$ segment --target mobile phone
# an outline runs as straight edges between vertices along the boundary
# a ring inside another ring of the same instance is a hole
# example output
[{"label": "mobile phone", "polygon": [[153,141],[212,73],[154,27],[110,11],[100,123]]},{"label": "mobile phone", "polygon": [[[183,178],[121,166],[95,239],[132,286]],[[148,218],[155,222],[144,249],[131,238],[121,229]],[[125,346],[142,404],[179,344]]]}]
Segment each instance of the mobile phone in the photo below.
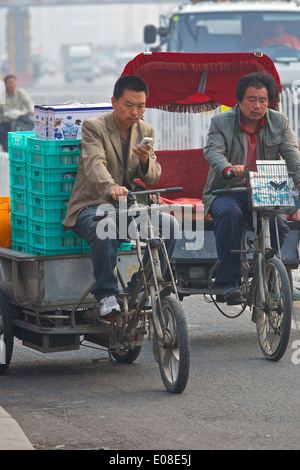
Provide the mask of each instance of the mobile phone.
[{"label": "mobile phone", "polygon": [[148,144],[153,144],[153,140],[154,142],[153,138],[149,137],[144,137],[140,143],[139,145],[145,148],[146,148],[147,144],[150,143]]}]

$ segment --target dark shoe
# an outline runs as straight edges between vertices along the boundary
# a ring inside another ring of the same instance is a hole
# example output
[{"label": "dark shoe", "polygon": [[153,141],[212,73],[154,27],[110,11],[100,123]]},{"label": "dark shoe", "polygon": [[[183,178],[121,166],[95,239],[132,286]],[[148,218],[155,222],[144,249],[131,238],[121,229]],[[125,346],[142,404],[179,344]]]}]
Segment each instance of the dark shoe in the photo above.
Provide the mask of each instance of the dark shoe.
[{"label": "dark shoe", "polygon": [[244,299],[240,290],[237,284],[233,283],[230,283],[225,286],[224,291],[224,297],[228,305],[237,305],[242,303],[246,301]]}]

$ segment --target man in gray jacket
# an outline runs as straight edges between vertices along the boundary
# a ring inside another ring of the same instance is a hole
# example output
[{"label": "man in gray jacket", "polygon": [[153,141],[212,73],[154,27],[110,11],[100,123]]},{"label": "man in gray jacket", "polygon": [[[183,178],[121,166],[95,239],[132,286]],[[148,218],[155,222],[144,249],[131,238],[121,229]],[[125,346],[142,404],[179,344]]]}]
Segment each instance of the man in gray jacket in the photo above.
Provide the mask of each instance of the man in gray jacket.
[{"label": "man in gray jacket", "polygon": [[[281,158],[285,159],[288,166],[300,163],[299,151],[288,123],[287,117],[281,113],[268,108],[276,93],[276,82],[272,75],[261,73],[252,73],[241,78],[238,84],[236,92],[237,103],[236,107],[213,117],[210,125],[207,144],[204,149],[204,155],[210,166],[208,177],[203,194],[203,201],[206,214],[210,213],[214,221],[214,231],[219,264],[215,280],[216,284],[224,286],[224,297],[228,304],[237,304],[243,301],[239,287],[241,281],[240,260],[240,254],[231,254],[231,250],[240,249],[241,243],[243,219],[249,220],[248,195],[243,192],[218,196],[212,194],[213,190],[233,186],[231,185],[245,186],[245,165],[255,164],[256,160],[277,160]],[[282,246],[288,232],[288,227],[285,215],[277,215],[280,246]],[[273,247],[277,248],[274,219],[271,218],[271,243]],[[227,179],[230,173],[236,176],[232,179]]]}]

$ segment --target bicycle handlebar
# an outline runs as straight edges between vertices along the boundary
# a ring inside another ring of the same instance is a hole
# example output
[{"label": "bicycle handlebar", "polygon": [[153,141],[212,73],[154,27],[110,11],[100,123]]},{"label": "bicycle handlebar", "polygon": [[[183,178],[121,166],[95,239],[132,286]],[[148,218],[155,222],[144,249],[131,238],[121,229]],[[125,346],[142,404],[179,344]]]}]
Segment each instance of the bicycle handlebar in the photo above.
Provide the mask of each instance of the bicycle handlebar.
[{"label": "bicycle handlebar", "polygon": [[179,192],[183,191],[183,188],[181,187],[175,187],[173,188],[157,189],[141,191],[131,192],[130,190],[128,194],[137,195],[143,195],[161,193],[168,193]]},{"label": "bicycle handlebar", "polygon": [[[231,188],[227,188],[217,189],[212,191],[212,195],[221,195],[231,193],[242,192],[246,192],[249,190],[245,187],[229,187]],[[233,171],[229,170],[226,174],[226,179],[231,179],[236,177],[235,173]]]},{"label": "bicycle handlebar", "polygon": [[[127,202],[132,202],[136,199],[132,196],[141,195],[149,195],[159,193],[168,193],[179,192],[183,191],[183,187],[173,187],[175,188],[155,189],[151,190],[139,191],[131,192],[133,191],[128,191],[127,198]],[[109,195],[109,203],[110,201],[114,207],[118,208],[119,204],[119,202],[112,199],[111,195]],[[95,221],[101,220],[105,216],[95,216],[91,219]],[[110,214],[106,211],[105,210],[105,215],[109,215]]]}]

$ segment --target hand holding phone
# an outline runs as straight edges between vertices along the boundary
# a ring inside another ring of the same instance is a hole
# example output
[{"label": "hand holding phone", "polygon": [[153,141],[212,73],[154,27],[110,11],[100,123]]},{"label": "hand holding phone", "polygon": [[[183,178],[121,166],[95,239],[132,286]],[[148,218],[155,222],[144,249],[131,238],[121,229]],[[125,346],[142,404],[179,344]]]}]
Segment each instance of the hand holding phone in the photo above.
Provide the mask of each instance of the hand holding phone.
[{"label": "hand holding phone", "polygon": [[143,148],[147,148],[147,145],[148,143],[152,145],[153,143],[153,138],[149,137],[144,137],[140,143],[139,145],[143,147]]}]

